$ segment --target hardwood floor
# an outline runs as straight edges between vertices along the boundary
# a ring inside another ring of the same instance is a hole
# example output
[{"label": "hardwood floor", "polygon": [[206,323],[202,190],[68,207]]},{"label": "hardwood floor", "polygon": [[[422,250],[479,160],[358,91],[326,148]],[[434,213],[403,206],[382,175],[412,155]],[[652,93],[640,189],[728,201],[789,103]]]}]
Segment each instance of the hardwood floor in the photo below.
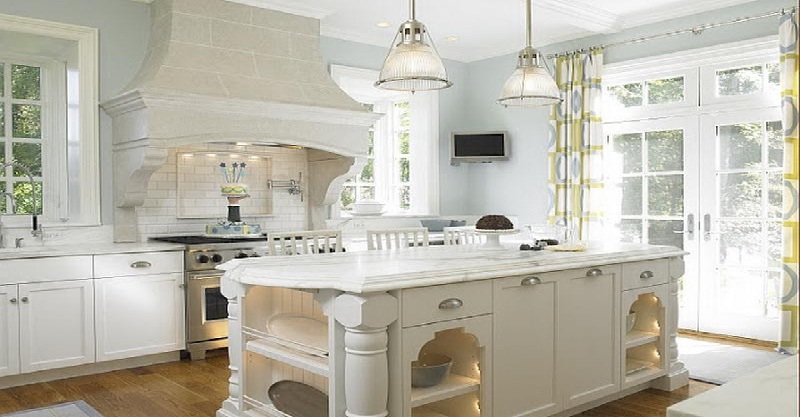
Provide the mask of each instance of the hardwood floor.
[{"label": "hardwood floor", "polygon": [[[226,356],[222,355],[201,361],[191,362],[187,360],[37,384],[0,390],[0,414],[76,400],[84,400],[105,417],[212,417],[227,395],[228,362]],[[585,412],[579,416],[604,417],[663,417],[667,406],[710,389],[715,385],[692,381],[689,386],[670,392],[649,389]]]}]

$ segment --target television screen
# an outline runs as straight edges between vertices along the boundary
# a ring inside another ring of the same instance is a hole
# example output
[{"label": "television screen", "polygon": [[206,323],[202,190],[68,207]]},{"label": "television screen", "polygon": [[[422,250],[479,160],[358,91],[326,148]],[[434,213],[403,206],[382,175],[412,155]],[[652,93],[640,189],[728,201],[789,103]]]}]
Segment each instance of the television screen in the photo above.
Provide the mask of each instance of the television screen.
[{"label": "television screen", "polygon": [[486,132],[484,133],[453,133],[452,142],[452,156],[454,160],[475,161],[483,161],[502,160],[507,159],[508,153],[505,132]]}]

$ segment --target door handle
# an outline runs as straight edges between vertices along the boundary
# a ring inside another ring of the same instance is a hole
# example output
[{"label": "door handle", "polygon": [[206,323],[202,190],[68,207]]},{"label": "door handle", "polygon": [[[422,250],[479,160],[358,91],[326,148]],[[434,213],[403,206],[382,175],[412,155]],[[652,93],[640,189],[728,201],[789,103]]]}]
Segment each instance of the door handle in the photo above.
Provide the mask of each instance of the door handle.
[{"label": "door handle", "polygon": [[457,309],[463,306],[463,301],[457,298],[451,298],[441,302],[438,307],[439,309],[444,310],[452,310]]},{"label": "door handle", "polygon": [[694,214],[688,214],[685,225],[685,229],[680,231],[675,231],[672,233],[679,234],[685,234],[689,240],[694,240],[695,227],[694,220]]}]

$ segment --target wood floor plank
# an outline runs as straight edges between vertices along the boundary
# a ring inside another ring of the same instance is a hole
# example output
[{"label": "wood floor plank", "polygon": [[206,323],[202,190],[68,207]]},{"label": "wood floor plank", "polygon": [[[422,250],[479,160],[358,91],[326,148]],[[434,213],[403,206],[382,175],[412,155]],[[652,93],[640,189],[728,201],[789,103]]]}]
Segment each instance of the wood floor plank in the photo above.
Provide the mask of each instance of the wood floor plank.
[{"label": "wood floor plank", "polygon": [[[219,356],[193,362],[187,360],[42,383],[0,390],[0,414],[56,404],[69,401],[84,400],[105,417],[212,417],[227,396],[229,371],[227,357]],[[664,417],[668,406],[715,387],[711,384],[691,381],[690,385],[671,392],[649,389],[579,414],[582,417]]]}]

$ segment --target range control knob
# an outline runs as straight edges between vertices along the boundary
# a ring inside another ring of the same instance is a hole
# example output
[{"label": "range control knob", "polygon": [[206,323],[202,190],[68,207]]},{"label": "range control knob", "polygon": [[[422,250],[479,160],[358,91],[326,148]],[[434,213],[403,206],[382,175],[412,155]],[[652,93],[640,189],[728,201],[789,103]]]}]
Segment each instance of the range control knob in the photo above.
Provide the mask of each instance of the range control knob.
[{"label": "range control knob", "polygon": [[197,256],[196,259],[198,263],[208,263],[210,258],[206,255],[205,254],[201,254]]},{"label": "range control knob", "polygon": [[214,254],[213,256],[212,254],[211,260],[212,262],[217,263],[221,262],[223,259],[223,257],[219,254]]},{"label": "range control knob", "polygon": [[236,256],[235,254],[235,258],[238,259],[248,258],[249,256],[249,255],[243,252],[239,252]]}]

